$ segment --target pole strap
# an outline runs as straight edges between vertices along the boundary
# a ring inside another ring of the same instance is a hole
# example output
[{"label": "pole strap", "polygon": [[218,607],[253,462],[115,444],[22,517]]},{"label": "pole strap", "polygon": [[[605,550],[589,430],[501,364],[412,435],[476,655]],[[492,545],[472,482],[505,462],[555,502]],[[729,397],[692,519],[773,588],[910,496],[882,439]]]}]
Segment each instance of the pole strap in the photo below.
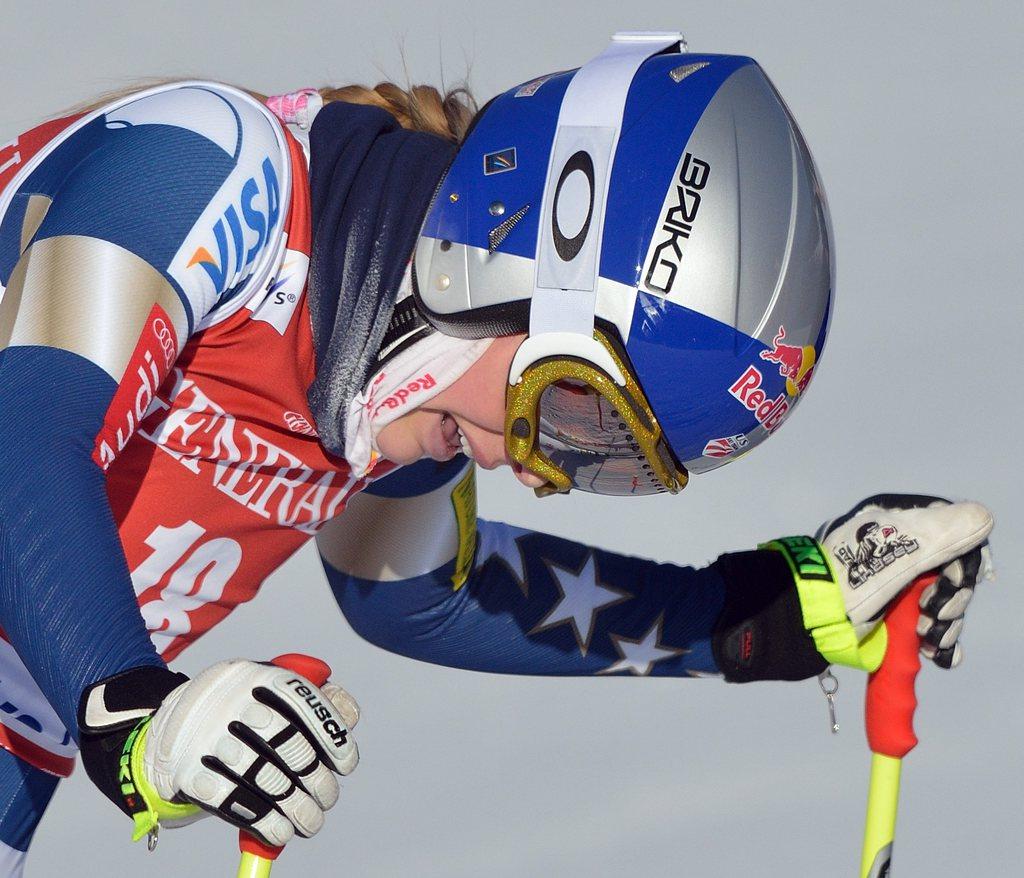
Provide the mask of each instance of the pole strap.
[{"label": "pole strap", "polygon": [[760,548],[778,551],[785,558],[793,576],[800,602],[804,626],[812,638],[819,653],[831,664],[837,664],[872,672],[878,668],[885,654],[887,639],[885,626],[880,624],[863,638],[858,638],[855,628],[847,616],[842,592],[834,571],[822,546],[810,536],[795,536],[780,538],[761,545]]}]

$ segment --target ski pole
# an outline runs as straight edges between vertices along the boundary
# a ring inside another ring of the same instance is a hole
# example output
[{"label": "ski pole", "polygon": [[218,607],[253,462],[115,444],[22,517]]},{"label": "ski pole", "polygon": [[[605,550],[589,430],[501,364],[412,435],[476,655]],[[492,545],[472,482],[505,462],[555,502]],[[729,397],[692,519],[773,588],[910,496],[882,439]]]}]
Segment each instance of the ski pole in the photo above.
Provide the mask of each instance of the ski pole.
[{"label": "ski pole", "polygon": [[916,631],[920,597],[925,588],[939,578],[935,572],[921,576],[901,595],[884,621],[887,631],[887,649],[881,665],[869,678],[865,703],[867,736],[872,755],[871,772],[860,874],[861,878],[891,878],[891,862],[899,795],[902,758],[918,744],[913,728],[913,719],[917,704],[914,688],[917,675],[920,670],[919,641]]},{"label": "ski pole", "polygon": [[[242,829],[239,833],[239,846],[241,854],[237,878],[269,878],[273,862],[284,848],[268,845]],[[301,675],[317,686],[322,686],[330,677],[331,669],[325,662],[311,656],[295,653],[280,655],[272,660],[272,664],[291,670]]]}]

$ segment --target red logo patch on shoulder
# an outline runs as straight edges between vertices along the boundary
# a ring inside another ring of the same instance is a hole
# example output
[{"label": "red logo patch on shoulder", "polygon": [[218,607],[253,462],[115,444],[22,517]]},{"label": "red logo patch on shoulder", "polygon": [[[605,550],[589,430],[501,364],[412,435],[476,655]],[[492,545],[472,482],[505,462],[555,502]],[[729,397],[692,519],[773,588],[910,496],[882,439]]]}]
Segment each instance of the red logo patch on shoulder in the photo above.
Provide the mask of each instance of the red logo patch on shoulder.
[{"label": "red logo patch on shoulder", "polygon": [[97,436],[92,458],[105,472],[130,439],[153,400],[157,389],[169,372],[177,356],[177,340],[171,319],[160,305],[154,304],[119,385],[105,416],[103,426]]}]

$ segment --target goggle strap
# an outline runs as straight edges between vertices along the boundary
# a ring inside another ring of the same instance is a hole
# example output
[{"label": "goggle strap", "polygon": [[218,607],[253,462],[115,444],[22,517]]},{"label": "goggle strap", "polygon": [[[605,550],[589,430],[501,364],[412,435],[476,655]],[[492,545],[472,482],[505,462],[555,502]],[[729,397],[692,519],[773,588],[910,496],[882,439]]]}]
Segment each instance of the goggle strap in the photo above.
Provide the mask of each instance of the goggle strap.
[{"label": "goggle strap", "polygon": [[573,357],[593,364],[607,375],[620,387],[626,385],[626,376],[605,346],[591,335],[590,337],[571,332],[547,332],[542,334],[528,337],[518,348],[512,362],[508,380],[510,385],[518,384],[527,368],[534,363],[547,358],[558,358]]},{"label": "goggle strap", "polygon": [[[546,176],[536,251],[534,293],[531,301],[530,336],[566,331],[589,338],[593,333],[601,245],[609,180],[620,133],[627,94],[637,71],[647,59],[663,51],[681,45],[682,35],[676,31],[651,33],[617,33],[602,53],[579,69],[569,83],[559,111],[559,118]],[[571,240],[562,235],[555,212],[562,195],[578,202],[567,206],[568,213],[589,218]],[[582,171],[589,181],[589,192],[583,194],[578,186],[559,189],[571,172]]]}]

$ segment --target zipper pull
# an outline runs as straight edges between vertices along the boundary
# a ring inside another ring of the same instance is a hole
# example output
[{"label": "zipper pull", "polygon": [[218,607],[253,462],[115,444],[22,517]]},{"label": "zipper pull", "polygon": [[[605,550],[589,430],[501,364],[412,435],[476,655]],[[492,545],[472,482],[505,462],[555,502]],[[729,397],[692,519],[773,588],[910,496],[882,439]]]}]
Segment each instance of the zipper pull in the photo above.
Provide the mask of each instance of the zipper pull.
[{"label": "zipper pull", "polygon": [[832,673],[830,667],[818,676],[818,680],[820,688],[826,699],[828,708],[830,726],[832,734],[837,734],[839,731],[835,702],[835,697],[839,690],[839,681]]}]

